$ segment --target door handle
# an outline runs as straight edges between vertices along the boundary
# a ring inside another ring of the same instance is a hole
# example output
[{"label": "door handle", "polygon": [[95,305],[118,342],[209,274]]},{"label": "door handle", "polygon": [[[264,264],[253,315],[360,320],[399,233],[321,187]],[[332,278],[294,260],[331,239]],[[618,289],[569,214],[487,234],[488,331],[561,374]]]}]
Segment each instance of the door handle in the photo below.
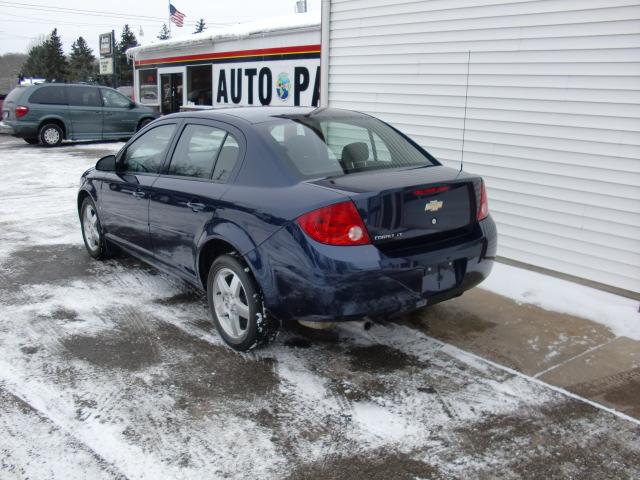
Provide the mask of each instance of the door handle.
[{"label": "door handle", "polygon": [[143,191],[138,190],[133,192],[132,193],[132,194],[135,198],[139,200],[145,197],[146,195],[147,194]]},{"label": "door handle", "polygon": [[205,204],[196,202],[188,202],[186,205],[190,208],[195,212],[197,213],[197,212],[202,210],[206,207]]}]

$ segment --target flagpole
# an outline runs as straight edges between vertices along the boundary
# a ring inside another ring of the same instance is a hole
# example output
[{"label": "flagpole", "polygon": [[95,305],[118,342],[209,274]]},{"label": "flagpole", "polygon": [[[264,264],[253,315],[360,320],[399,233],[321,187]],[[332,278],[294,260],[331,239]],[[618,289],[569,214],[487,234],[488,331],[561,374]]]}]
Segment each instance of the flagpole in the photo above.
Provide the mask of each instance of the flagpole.
[{"label": "flagpole", "polygon": [[171,4],[171,0],[168,1],[169,11],[169,17],[168,21],[169,35],[171,38],[171,8],[170,10]]}]

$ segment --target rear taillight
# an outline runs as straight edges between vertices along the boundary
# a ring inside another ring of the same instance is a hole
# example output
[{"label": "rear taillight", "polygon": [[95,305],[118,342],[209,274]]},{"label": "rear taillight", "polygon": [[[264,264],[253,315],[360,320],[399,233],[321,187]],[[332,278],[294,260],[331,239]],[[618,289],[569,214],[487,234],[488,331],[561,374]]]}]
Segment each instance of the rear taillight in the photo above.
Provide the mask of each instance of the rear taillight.
[{"label": "rear taillight", "polygon": [[15,109],[15,114],[16,118],[21,118],[25,116],[29,111],[29,108],[25,106],[17,106]]},{"label": "rear taillight", "polygon": [[489,215],[489,211],[487,194],[485,185],[484,181],[481,181],[480,199],[477,214],[477,220],[482,220]]},{"label": "rear taillight", "polygon": [[324,244],[345,246],[350,245],[362,245],[369,244],[370,240],[365,225],[352,200],[321,208],[305,214],[298,218],[297,222],[306,234],[316,241]]}]

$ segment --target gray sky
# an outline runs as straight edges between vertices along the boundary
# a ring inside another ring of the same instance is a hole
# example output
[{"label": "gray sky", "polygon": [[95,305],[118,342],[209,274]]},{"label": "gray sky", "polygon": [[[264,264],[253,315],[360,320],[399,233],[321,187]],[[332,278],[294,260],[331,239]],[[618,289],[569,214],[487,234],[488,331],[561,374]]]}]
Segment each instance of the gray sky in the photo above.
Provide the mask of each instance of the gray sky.
[{"label": "gray sky", "polygon": [[[65,53],[69,53],[71,45],[77,37],[83,36],[94,51],[94,55],[98,56],[98,34],[115,29],[118,37],[124,24],[128,23],[138,38],[139,43],[146,43],[155,38],[168,16],[168,1],[160,0],[68,0],[61,2],[48,2],[44,0],[0,0],[0,53],[17,52],[26,53],[29,45],[40,36],[48,34],[56,26],[64,44]],[[234,23],[291,14],[295,12],[295,0],[172,0],[173,5],[186,15],[186,24],[182,29],[172,25],[173,39],[193,33],[195,22],[203,17],[208,25],[216,23]],[[309,11],[318,11],[320,7],[320,0],[307,0]],[[145,35],[140,36],[140,28]]]}]

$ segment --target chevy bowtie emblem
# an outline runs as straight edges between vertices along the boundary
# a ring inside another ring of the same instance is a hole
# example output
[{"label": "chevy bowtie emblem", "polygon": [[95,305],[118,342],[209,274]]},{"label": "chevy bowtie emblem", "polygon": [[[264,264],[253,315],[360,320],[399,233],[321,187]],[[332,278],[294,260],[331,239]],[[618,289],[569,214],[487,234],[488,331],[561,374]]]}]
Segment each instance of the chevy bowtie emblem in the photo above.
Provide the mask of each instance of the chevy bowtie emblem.
[{"label": "chevy bowtie emblem", "polygon": [[425,205],[425,212],[435,212],[442,208],[444,201],[432,200]]}]

